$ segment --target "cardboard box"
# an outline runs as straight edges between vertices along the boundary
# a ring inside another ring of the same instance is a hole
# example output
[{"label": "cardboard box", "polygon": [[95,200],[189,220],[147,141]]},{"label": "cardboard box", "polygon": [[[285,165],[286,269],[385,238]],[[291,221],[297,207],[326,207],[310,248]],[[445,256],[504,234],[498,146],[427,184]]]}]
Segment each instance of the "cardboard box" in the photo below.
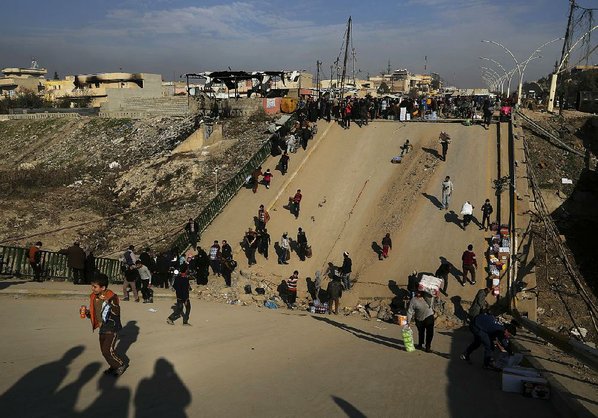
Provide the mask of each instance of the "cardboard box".
[{"label": "cardboard box", "polygon": [[522,367],[505,367],[502,372],[502,390],[506,392],[519,393],[523,393],[523,382],[541,383],[542,384],[549,385],[546,379],[542,378],[541,373],[535,369]]}]

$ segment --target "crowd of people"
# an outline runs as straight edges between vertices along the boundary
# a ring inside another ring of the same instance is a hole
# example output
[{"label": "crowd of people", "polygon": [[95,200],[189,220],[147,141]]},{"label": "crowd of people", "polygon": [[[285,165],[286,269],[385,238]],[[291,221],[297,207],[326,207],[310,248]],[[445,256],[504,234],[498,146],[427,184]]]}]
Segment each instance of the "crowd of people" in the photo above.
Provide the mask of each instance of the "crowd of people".
[{"label": "crowd of people", "polygon": [[[132,244],[122,256],[123,287],[123,301],[129,301],[132,292],[134,302],[153,303],[153,287],[172,288],[176,294],[176,303],[166,321],[171,326],[181,317],[184,325],[190,325],[190,283],[206,284],[210,275],[222,278],[226,286],[231,286],[231,276],[237,265],[231,245],[226,240],[216,241],[205,251],[199,244],[199,224],[191,217],[184,227],[196,255],[186,257],[177,247],[157,253],[146,247],[138,256]],[[439,99],[356,98],[349,97],[340,100],[308,99],[299,103],[298,120],[287,133],[281,128],[273,138],[273,153],[281,156],[276,168],[285,176],[291,155],[301,148],[305,150],[316,132],[314,123],[319,119],[335,120],[348,130],[352,121],[360,127],[375,119],[397,119],[402,107],[411,115],[422,117],[429,112],[437,112],[440,116],[456,107],[466,106],[475,113],[479,107],[485,115],[492,108],[488,100],[479,102],[471,98]],[[110,344],[119,328],[119,300],[115,293],[107,289],[108,285],[105,275],[97,274],[92,254],[86,255],[77,242],[60,252],[67,255],[75,283],[92,283],[90,306],[85,315],[91,318],[93,329],[100,327],[100,343],[102,352],[109,364],[108,374],[121,375],[127,367],[115,354]],[[469,314],[469,325],[475,340],[461,357],[470,362],[470,356],[481,344],[485,347],[484,367],[492,368],[490,352],[496,347],[508,349],[508,338],[515,333],[513,326],[502,325],[488,313],[485,298],[490,289],[480,289]],[[307,277],[308,289],[314,303],[319,305],[325,300],[327,313],[338,314],[342,292],[351,290],[352,260],[346,250],[340,265],[330,264],[325,272],[316,272],[314,281]],[[426,293],[410,286],[413,294],[407,309],[407,323],[414,321],[418,331],[418,348],[431,351],[434,332],[434,300]],[[271,216],[263,204],[258,207],[255,218],[255,228],[249,228],[244,234],[241,246],[250,267],[258,263],[257,254],[268,260],[272,240],[267,228]],[[285,231],[274,246],[279,264],[288,265],[293,247],[300,262],[312,256],[306,231],[298,226],[295,240]],[[481,207],[482,224],[474,216],[474,206],[467,200],[461,209],[463,230],[473,220],[483,229],[487,230],[493,209],[488,198]],[[476,284],[477,259],[471,243],[462,254],[462,287],[467,283]],[[300,277],[299,270],[295,270],[281,285],[280,293],[289,310],[295,308]],[[269,168],[264,171],[261,166],[252,171],[247,183],[256,194],[261,183],[268,190],[275,176]],[[455,185],[449,176],[442,182],[440,210],[448,210]],[[299,188],[289,199],[287,209],[298,220],[303,194]],[[40,268],[39,252],[42,244],[39,242],[29,250],[29,260],[38,281]],[[388,232],[382,239],[378,259],[383,260],[389,257],[392,246],[392,240]],[[446,161],[451,137],[442,131],[439,138],[441,160]],[[435,274],[447,283],[451,266],[448,262],[443,262]],[[414,147],[407,140],[402,149],[402,156]],[[321,289],[323,276],[330,279],[326,290]]]},{"label": "crowd of people", "polygon": [[368,124],[370,120],[380,119],[399,120],[402,107],[404,115],[409,115],[410,119],[424,119],[433,115],[438,118],[453,118],[479,120],[488,128],[495,107],[500,105],[500,98],[492,99],[486,96],[424,96],[417,98],[406,96],[399,98],[393,95],[374,97],[368,95],[364,97],[347,96],[343,98],[330,98],[325,95],[318,99],[310,97],[299,100],[297,114],[300,120],[314,123],[321,119],[328,121],[335,120],[346,129],[351,128],[351,122],[360,127]]}]

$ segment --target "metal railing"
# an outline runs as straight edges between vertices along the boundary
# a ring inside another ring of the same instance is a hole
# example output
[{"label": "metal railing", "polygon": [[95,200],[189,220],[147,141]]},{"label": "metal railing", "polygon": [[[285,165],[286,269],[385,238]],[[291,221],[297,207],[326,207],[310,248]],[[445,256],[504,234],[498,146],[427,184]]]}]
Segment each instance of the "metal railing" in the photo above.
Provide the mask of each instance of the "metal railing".
[{"label": "metal railing", "polygon": [[[569,256],[556,227],[550,216],[540,191],[527,146],[524,141],[525,160],[528,161],[527,168],[527,177],[533,196],[538,215],[542,218],[552,240],[557,244],[558,256],[563,262],[576,287],[579,291],[582,301],[587,305],[590,318],[596,328],[596,316],[597,308],[587,293],[581,279],[574,266],[569,260]],[[562,350],[593,369],[598,370],[598,350],[572,338],[563,335],[537,323],[521,315],[517,308],[516,303],[515,291],[509,289],[508,293],[511,303],[511,314],[524,327],[532,333]],[[510,284],[516,287],[516,277],[521,281],[516,251],[517,247],[515,230],[513,232],[512,241],[514,249],[511,253],[513,268],[508,271]],[[513,182],[510,192],[511,203],[516,199],[516,181],[514,161],[509,164]],[[512,131],[513,115],[509,132],[509,140],[512,144],[514,140]],[[513,205],[511,211],[511,218],[515,218],[516,214]],[[510,159],[514,159],[514,155],[509,155]],[[522,116],[518,111],[516,116]]]},{"label": "metal railing", "polygon": [[[248,176],[267,159],[271,152],[272,141],[268,140],[262,146],[253,156],[228,182],[201,212],[195,219],[199,226],[198,231],[200,235],[202,234],[216,217],[228,203],[244,185]],[[191,244],[190,235],[185,231],[177,236],[172,245],[172,248],[176,247],[180,251],[186,250]],[[296,120],[294,113],[287,121],[281,131],[289,131],[290,127]]]},{"label": "metal railing", "polygon": [[[9,246],[0,246],[0,275],[20,277],[20,276],[31,277],[34,275],[28,259],[29,248]],[[42,278],[49,279],[73,280],[72,272],[68,265],[68,259],[66,255],[51,251],[44,250],[40,250],[41,256]],[[122,277],[119,260],[104,258],[95,258],[95,264],[96,270],[108,276],[111,281],[116,282],[122,281]]]}]

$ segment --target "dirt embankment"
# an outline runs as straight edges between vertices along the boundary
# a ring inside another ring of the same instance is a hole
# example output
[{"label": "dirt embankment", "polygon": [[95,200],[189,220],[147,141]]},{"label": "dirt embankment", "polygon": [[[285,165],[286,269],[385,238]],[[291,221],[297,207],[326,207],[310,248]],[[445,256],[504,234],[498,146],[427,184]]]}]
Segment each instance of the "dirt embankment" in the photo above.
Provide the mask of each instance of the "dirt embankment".
[{"label": "dirt embankment", "polygon": [[[552,116],[540,113],[525,112],[544,128],[557,135],[568,146],[581,152],[590,151],[589,159],[556,147],[530,130],[525,129],[525,138],[529,147],[531,162],[545,201],[562,238],[566,242],[571,261],[584,278],[584,285],[590,294],[594,304],[598,304],[598,274],[595,268],[595,237],[598,232],[598,220],[595,215],[598,204],[598,177],[596,173],[595,158],[598,153],[598,117],[577,112],[565,112],[563,116]],[[575,327],[588,329],[587,339],[596,341],[597,336],[586,305],[583,301],[564,264],[557,256],[557,249],[551,241],[547,240],[543,224],[537,221],[533,226],[538,295],[539,321],[545,325],[564,333],[569,333]],[[569,185],[564,179],[572,180]]]},{"label": "dirt embankment", "polygon": [[[59,249],[78,239],[87,250],[93,250],[96,255],[110,255],[130,244],[145,245],[166,237],[160,244],[166,246],[172,241],[167,236],[174,234],[189,217],[196,215],[215,193],[213,169],[219,167],[219,182],[222,186],[254,153],[269,136],[265,133],[269,119],[255,116],[248,118],[236,118],[223,122],[224,141],[196,152],[172,155],[171,151],[197,127],[193,118],[157,118],[145,120],[83,118],[75,120],[53,119],[37,121],[0,121],[0,137],[2,141],[2,157],[0,161],[0,193],[3,197],[0,207],[0,236],[5,245],[24,245],[41,239],[47,249]],[[58,229],[62,229],[53,233],[20,238]],[[104,218],[133,210],[132,213],[105,219]],[[86,225],[74,226],[94,220]]]}]

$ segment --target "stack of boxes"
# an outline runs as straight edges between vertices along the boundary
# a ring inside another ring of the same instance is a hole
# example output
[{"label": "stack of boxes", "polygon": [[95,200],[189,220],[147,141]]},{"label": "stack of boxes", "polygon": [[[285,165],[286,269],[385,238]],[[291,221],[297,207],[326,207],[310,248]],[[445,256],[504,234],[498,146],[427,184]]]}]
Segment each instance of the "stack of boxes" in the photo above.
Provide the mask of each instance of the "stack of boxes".
[{"label": "stack of boxes", "polygon": [[494,235],[490,238],[489,259],[489,267],[490,277],[492,281],[492,294],[499,297],[500,291],[500,279],[503,272],[506,271],[509,260],[510,252],[510,237],[508,225],[503,225],[499,228],[493,228]]}]

